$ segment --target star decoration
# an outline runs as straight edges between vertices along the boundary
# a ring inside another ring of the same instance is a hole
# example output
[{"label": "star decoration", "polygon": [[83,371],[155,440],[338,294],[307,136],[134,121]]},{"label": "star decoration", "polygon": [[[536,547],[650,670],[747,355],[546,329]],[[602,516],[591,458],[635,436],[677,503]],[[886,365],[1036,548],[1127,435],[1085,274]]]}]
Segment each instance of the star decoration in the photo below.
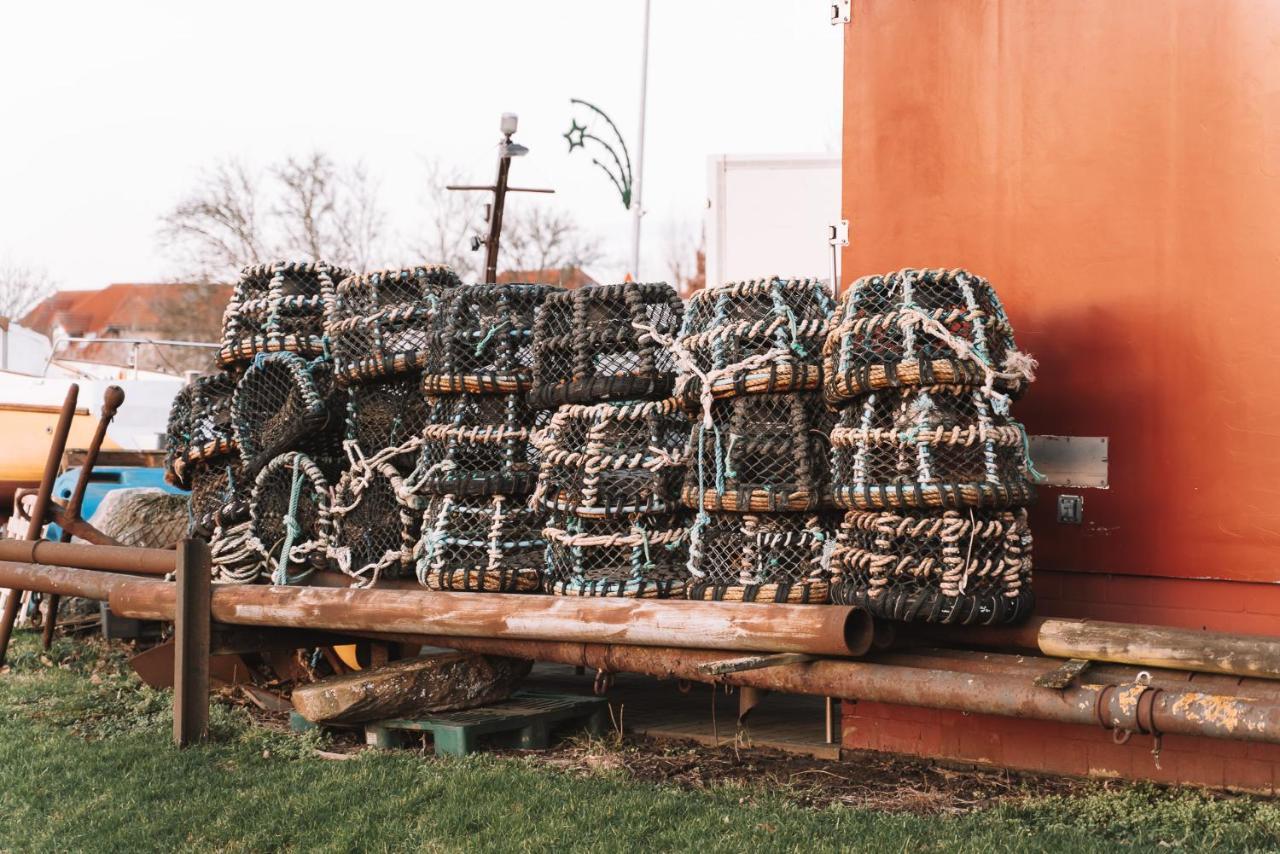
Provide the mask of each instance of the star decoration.
[{"label": "star decoration", "polygon": [[563,136],[568,140],[570,153],[576,147],[584,147],[584,139],[587,127],[577,125],[576,120],[571,119],[571,128]]}]

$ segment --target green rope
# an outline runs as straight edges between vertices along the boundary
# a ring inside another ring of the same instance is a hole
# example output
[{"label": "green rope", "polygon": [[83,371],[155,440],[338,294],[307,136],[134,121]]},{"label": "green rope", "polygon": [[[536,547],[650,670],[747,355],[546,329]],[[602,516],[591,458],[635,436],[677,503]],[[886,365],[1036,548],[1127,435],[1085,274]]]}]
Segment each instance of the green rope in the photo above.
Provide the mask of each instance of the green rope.
[{"label": "green rope", "polygon": [[477,344],[474,351],[474,356],[479,357],[500,329],[509,324],[510,320],[504,320],[499,323],[491,326],[487,332]]},{"label": "green rope", "polygon": [[294,541],[301,532],[301,527],[296,518],[301,494],[302,483],[305,478],[301,467],[295,460],[291,490],[289,510],[283,520],[285,528],[285,536],[278,562],[277,571],[272,580],[277,586],[292,583],[287,571],[291,551]]}]

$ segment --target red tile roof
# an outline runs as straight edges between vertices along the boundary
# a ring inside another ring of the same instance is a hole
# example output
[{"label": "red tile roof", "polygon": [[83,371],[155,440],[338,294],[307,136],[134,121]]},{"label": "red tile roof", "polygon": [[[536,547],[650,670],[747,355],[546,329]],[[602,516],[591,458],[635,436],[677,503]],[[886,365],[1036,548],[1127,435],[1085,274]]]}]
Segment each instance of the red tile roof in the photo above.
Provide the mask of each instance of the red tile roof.
[{"label": "red tile roof", "polygon": [[563,268],[551,268],[535,270],[510,270],[498,273],[497,280],[498,284],[517,283],[558,284],[571,289],[596,284],[595,280],[579,267],[570,266]]},{"label": "red tile roof", "polygon": [[208,313],[212,322],[215,315],[219,319],[232,291],[231,285],[179,283],[165,284],[117,283],[98,290],[59,291],[44,300],[25,315],[20,322],[23,326],[48,335],[57,324],[73,336],[92,334],[101,336],[110,332],[122,333],[132,330],[160,330],[172,326],[170,314],[176,311],[190,312],[195,305],[202,314]]}]

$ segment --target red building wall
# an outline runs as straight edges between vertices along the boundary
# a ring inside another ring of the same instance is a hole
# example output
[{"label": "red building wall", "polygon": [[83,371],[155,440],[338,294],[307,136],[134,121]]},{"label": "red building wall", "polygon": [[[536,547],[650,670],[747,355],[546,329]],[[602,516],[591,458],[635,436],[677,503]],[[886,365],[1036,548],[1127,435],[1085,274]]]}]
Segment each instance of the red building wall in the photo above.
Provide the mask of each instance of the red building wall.
[{"label": "red building wall", "polygon": [[[1053,512],[1059,490],[1045,489],[1033,514],[1040,613],[1280,634],[1280,171],[1280,5],[1242,0],[1118,3],[1111,0],[856,0],[845,38],[843,209],[852,233],[844,258],[845,281],[906,266],[962,266],[991,279],[1005,301],[1022,347],[1040,360],[1039,380],[1014,408],[1032,433],[1109,437],[1110,490],[1068,490],[1086,496],[1084,525],[1059,525]],[[846,747],[876,747],[889,720],[898,748],[918,712],[869,713],[865,705],[845,721]],[[986,722],[956,716],[945,754],[1057,769],[1047,758],[1012,761],[1007,752],[978,750]],[[1046,739],[1063,740],[1060,728],[1040,727]],[[939,742],[922,737],[920,752],[930,753]]]}]

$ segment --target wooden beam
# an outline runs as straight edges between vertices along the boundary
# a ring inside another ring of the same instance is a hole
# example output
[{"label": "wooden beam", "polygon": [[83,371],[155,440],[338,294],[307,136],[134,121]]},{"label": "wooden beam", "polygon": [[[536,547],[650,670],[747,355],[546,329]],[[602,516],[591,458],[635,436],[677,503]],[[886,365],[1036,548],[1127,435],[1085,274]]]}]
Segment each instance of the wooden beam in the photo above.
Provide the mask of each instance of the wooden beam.
[{"label": "wooden beam", "polygon": [[199,539],[183,539],[178,548],[176,574],[177,597],[175,614],[174,699],[174,723],[173,738],[176,746],[183,747],[205,741],[208,735],[211,628],[211,561],[208,546]]},{"label": "wooden beam", "polygon": [[708,663],[697,667],[700,673],[710,676],[716,676],[784,665],[809,662],[815,660],[817,656],[801,653],[779,653],[744,657]]}]

